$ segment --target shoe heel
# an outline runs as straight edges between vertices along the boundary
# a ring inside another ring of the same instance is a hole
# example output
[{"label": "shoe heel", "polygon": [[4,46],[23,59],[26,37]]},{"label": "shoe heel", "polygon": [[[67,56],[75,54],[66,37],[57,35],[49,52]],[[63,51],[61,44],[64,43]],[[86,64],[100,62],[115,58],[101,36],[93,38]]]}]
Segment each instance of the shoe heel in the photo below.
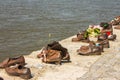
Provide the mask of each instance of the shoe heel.
[{"label": "shoe heel", "polygon": [[31,74],[27,74],[25,75],[20,75],[20,77],[24,79],[28,79],[32,78]]},{"label": "shoe heel", "polygon": [[19,76],[24,79],[28,79],[32,78],[31,72],[29,68],[28,68],[26,73]]}]

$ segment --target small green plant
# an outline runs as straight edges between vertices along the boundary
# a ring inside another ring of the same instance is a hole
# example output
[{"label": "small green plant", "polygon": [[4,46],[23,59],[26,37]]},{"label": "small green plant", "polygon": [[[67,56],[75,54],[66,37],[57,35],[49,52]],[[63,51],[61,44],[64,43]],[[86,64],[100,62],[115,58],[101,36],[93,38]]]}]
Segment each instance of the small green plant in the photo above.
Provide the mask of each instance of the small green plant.
[{"label": "small green plant", "polygon": [[49,40],[48,38],[48,43],[50,43],[51,38],[52,34],[50,33],[48,34]]},{"label": "small green plant", "polygon": [[84,35],[84,37],[85,39],[89,37],[89,33],[86,31]]}]

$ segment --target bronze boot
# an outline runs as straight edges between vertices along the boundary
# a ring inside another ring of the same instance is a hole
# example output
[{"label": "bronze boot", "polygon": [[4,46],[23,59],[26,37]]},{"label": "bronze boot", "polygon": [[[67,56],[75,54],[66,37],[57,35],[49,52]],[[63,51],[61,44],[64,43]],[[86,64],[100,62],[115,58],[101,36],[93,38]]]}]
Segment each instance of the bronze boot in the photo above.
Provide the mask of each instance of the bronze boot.
[{"label": "bronze boot", "polygon": [[54,50],[61,51],[61,54],[62,60],[66,60],[70,61],[70,56],[68,52],[67,48],[63,47],[60,43],[56,44],[55,44],[51,46],[47,46],[51,49]]},{"label": "bronze boot", "polygon": [[52,63],[61,64],[61,51],[53,50],[49,50],[45,52],[42,57],[42,61],[46,63]]}]

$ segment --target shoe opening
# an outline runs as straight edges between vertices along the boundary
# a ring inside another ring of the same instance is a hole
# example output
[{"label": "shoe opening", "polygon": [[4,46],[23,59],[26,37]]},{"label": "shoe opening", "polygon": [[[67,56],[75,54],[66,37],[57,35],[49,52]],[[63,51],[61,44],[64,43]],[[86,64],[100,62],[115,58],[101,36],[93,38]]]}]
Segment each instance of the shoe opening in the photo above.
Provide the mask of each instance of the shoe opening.
[{"label": "shoe opening", "polygon": [[23,67],[24,66],[20,65],[19,64],[18,69],[22,69]]}]

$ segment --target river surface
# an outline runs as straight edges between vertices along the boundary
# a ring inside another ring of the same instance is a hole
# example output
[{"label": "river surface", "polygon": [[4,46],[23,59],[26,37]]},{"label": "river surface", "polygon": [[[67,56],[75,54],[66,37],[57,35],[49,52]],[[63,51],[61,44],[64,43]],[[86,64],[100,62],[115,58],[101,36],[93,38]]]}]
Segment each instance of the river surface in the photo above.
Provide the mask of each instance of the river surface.
[{"label": "river surface", "polygon": [[30,54],[33,51],[41,49],[44,46],[48,43],[49,43],[53,41],[58,41],[66,38],[70,36],[74,35],[79,31],[87,28],[89,24],[98,24],[101,22],[108,22],[116,16],[120,15],[120,0],[0,0],[0,61],[8,57],[12,57],[14,56]]}]

